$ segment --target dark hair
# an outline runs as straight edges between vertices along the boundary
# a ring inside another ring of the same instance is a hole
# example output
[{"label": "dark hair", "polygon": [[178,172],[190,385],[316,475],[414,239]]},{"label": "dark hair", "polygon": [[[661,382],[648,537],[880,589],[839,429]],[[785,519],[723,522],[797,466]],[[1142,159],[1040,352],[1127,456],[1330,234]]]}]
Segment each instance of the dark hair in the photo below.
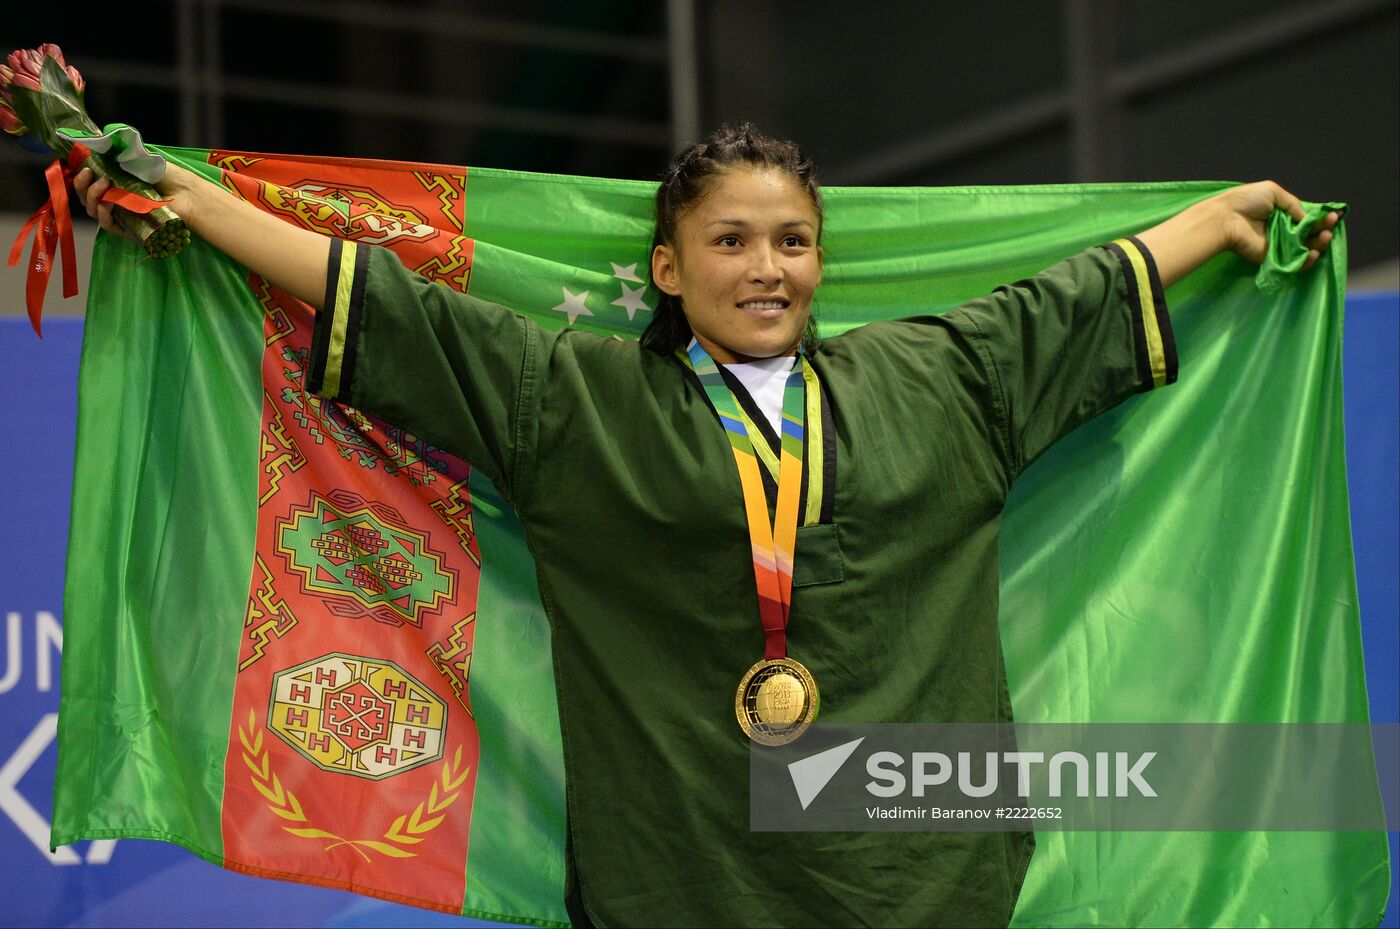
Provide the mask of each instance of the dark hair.
[{"label": "dark hair", "polygon": [[[817,240],[820,244],[823,218],[823,204],[813,162],[792,142],[772,138],[761,133],[751,123],[745,122],[736,127],[724,125],[703,141],[690,146],[673,158],[657,190],[653,247],[663,244],[674,246],[677,226],[681,217],[706,196],[716,178],[737,165],[747,165],[784,171],[796,181],[810,199],[818,219]],[[669,354],[689,344],[692,333],[679,299],[662,291],[651,321],[641,337],[641,345],[662,354]],[[813,348],[817,342],[815,317],[809,317],[802,339],[804,351]]]}]

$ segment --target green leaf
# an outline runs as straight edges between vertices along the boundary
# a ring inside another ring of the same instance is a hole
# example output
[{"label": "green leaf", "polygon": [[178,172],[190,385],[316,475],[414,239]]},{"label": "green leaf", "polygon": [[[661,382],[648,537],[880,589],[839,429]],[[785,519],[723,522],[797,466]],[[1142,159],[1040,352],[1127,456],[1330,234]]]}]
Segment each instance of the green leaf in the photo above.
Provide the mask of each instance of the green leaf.
[{"label": "green leaf", "polygon": [[75,88],[66,72],[53,57],[49,57],[44,60],[41,70],[41,81],[42,93],[33,95],[38,98],[40,123],[35,124],[25,121],[31,130],[42,132],[43,141],[58,154],[65,154],[72,146],[57,136],[56,130],[61,127],[72,128],[95,133],[99,129],[86,113],[82,98]]}]

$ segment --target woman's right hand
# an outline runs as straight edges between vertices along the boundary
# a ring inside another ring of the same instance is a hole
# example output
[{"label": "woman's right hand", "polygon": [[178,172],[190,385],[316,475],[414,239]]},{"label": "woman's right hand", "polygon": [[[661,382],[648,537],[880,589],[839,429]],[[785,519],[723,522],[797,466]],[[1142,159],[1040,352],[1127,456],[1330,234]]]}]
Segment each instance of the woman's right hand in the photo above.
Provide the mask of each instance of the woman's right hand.
[{"label": "woman's right hand", "polygon": [[[207,187],[207,183],[188,170],[171,162],[167,162],[165,176],[155,186],[168,205],[192,230],[197,197],[201,185]],[[103,194],[113,186],[108,178],[99,178],[86,166],[74,176],[73,185],[89,216],[97,220],[103,230],[130,239],[134,237],[114,218],[114,204],[100,202]]]},{"label": "woman's right hand", "polygon": [[[219,185],[175,164],[168,162],[166,174],[156,187],[169,206],[184,220],[193,235],[317,310],[324,300],[330,238],[324,235],[301,228],[248,204]],[[112,186],[107,179],[95,179],[91,170],[83,169],[74,176],[74,188],[89,215],[98,220],[103,230],[132,238],[114,218],[112,204],[99,202],[102,194]]]}]

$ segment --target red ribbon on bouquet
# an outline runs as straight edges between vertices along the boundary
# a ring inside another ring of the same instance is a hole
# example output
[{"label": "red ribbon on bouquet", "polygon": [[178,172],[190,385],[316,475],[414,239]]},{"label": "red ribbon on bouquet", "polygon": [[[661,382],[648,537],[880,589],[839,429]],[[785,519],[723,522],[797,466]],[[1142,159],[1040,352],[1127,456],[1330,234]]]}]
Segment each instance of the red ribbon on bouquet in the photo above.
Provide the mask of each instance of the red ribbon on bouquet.
[{"label": "red ribbon on bouquet", "polygon": [[[63,296],[72,297],[78,292],[76,259],[68,197],[73,177],[92,153],[86,146],[75,142],[65,159],[57,159],[45,169],[50,198],[26,222],[13,244],[8,259],[8,266],[18,265],[31,230],[36,234],[31,252],[26,287],[26,304],[29,318],[36,334],[42,339],[40,323],[47,285],[53,269],[55,239],[63,266]],[[160,207],[162,202],[113,186],[102,196],[101,201],[116,204],[131,212],[145,214]]]}]

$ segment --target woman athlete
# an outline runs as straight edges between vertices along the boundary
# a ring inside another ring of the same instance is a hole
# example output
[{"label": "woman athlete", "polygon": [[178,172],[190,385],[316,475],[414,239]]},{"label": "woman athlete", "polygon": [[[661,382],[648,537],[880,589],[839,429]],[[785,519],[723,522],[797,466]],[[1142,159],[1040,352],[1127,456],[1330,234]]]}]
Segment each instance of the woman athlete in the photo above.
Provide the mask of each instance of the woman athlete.
[{"label": "woman athlete", "polygon": [[[568,798],[568,903],[575,923],[717,925],[1006,925],[1035,845],[1030,832],[750,832],[748,783],[750,744],[780,744],[801,735],[819,706],[826,722],[1012,722],[996,621],[1000,513],[1014,478],[1058,437],[1131,395],[1172,382],[1177,360],[1162,291],[1223,250],[1261,262],[1272,212],[1305,217],[1299,199],[1270,181],[1230,188],[1141,233],[1090,250],[948,313],[871,324],[819,341],[808,324],[823,270],[823,207],[811,164],[793,146],[744,127],[723,130],[677,156],[659,187],[651,277],[664,299],[640,343],[545,329],[508,310],[427,282],[406,270],[391,252],[296,229],[172,163],[158,188],[198,236],[318,311],[309,378],[312,389],[394,423],[471,462],[500,488],[524,523],[552,631]],[[120,232],[101,197],[109,183],[81,172],[74,186],[104,230]],[[1339,216],[1331,212],[1311,234],[1309,266],[1327,249]]]}]

